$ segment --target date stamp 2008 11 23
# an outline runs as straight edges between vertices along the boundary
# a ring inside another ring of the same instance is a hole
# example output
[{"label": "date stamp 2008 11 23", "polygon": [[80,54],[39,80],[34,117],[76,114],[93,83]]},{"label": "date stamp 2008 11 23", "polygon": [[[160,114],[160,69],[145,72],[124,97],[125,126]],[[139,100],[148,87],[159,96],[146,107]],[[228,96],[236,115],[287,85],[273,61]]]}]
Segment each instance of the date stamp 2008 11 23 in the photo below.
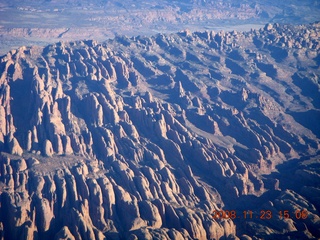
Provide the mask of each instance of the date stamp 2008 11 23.
[{"label": "date stamp 2008 11 23", "polygon": [[241,212],[238,212],[234,210],[214,210],[212,213],[212,217],[215,219],[256,219],[267,220],[274,219],[272,218],[276,217],[279,219],[307,219],[308,217],[308,211],[304,209],[302,210],[296,210],[295,212],[291,212],[288,210],[282,210],[277,212],[273,212],[270,210],[260,210],[260,213],[255,211],[255,212],[251,210],[245,210]]}]

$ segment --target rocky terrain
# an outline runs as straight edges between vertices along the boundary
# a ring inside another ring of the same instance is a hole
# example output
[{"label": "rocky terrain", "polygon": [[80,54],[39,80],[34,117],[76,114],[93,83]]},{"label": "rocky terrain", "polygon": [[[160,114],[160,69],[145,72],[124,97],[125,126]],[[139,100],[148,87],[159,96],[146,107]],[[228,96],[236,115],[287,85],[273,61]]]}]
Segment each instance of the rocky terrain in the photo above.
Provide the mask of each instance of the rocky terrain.
[{"label": "rocky terrain", "polygon": [[[23,47],[11,51],[0,59],[0,239],[315,239],[320,237],[320,170],[319,148],[320,139],[319,118],[320,114],[319,77],[320,23],[299,26],[268,24],[263,29],[244,32],[207,31],[197,32],[184,31],[174,34],[160,34],[150,37],[118,37],[101,43],[94,41],[61,42],[43,47]],[[213,213],[221,210],[236,211],[237,217],[216,218]],[[290,218],[279,219],[279,212],[289,211]],[[244,218],[243,211],[252,211],[253,217]],[[272,216],[261,216],[261,211],[272,211]],[[298,214],[307,210],[307,215],[304,219]]]},{"label": "rocky terrain", "polygon": [[115,0],[70,0],[66,1],[58,0],[27,1],[17,0],[1,0],[0,5],[0,56],[11,50],[23,46],[40,45],[44,46],[59,41],[70,41],[92,39],[102,41],[120,35],[134,36],[141,35],[151,36],[157,33],[168,33],[177,32],[183,29],[188,29],[195,31],[228,29],[247,30],[259,28],[270,22],[298,24],[302,24],[319,21],[320,11],[319,0],[306,0],[302,1],[296,0],[277,1],[253,0],[248,1],[222,0],[187,0],[182,1],[162,0],[128,0],[124,2]]}]

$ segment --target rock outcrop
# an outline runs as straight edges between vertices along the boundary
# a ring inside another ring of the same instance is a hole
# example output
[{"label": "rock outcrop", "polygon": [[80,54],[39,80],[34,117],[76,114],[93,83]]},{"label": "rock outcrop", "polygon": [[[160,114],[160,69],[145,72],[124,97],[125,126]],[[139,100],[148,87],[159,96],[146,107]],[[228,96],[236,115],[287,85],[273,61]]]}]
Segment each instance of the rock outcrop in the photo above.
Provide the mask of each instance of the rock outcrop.
[{"label": "rock outcrop", "polygon": [[[267,25],[264,29],[245,32],[184,32],[147,38],[133,38],[119,37],[101,44],[91,41],[84,41],[68,43],[60,42],[43,48],[25,47],[10,52],[0,59],[0,233],[4,239],[130,239],[238,239],[249,239],[254,236],[261,238],[289,236],[300,230],[302,237],[319,237],[319,163],[318,158],[320,143],[318,128],[313,125],[314,119],[319,119],[319,47],[319,23],[297,26]],[[244,209],[250,209],[258,217],[262,210],[272,210],[274,215],[287,209],[293,217],[282,221],[275,217],[267,221],[243,218]],[[213,211],[235,210],[240,218],[216,218]],[[305,209],[309,217],[302,223],[297,216]],[[280,166],[291,166],[292,173]],[[304,112],[311,120],[303,119]],[[300,159],[301,164],[291,159]],[[291,184],[298,179],[300,184]]]}]

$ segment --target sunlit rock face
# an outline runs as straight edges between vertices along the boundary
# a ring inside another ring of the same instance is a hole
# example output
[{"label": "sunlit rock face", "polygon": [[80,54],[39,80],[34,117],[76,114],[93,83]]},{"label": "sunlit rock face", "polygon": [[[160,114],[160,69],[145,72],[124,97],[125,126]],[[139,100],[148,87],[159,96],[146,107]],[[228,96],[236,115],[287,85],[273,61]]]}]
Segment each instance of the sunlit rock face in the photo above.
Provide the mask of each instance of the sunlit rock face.
[{"label": "sunlit rock face", "polygon": [[[268,238],[286,237],[311,238],[320,236],[319,203],[319,145],[320,131],[318,122],[320,114],[319,81],[319,23],[299,26],[266,25],[264,29],[247,32],[188,32],[150,37],[118,37],[103,43],[92,41],[62,42],[44,47],[22,47],[7,54],[0,59],[0,238],[5,239],[205,239],[238,238],[249,239],[253,237]],[[211,213],[223,210],[236,211],[237,217],[217,218]],[[269,219],[263,219],[261,210],[272,210],[273,216]],[[290,211],[291,219],[279,219],[279,212]],[[308,210],[307,218],[300,220],[302,210]],[[249,213],[244,220],[243,210],[252,210],[253,218]]]}]

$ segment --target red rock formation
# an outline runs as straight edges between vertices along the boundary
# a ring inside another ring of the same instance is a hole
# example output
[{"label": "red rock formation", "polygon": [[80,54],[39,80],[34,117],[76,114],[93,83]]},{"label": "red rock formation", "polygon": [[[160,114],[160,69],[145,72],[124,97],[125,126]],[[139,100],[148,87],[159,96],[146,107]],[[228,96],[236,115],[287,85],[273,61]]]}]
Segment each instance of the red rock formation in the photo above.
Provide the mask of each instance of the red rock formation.
[{"label": "red rock formation", "polygon": [[[317,196],[311,193],[318,190],[318,170],[311,164],[296,164],[293,158],[307,159],[319,152],[319,135],[315,126],[300,118],[299,114],[309,107],[308,116],[316,117],[320,109],[313,91],[309,98],[307,89],[320,87],[315,76],[319,75],[317,55],[319,40],[315,32],[319,31],[318,23],[311,25],[294,27],[296,31],[288,31],[292,27],[272,25],[263,30],[250,32],[183,33],[146,38],[118,38],[105,44],[89,42],[59,43],[40,49],[23,47],[0,58],[0,102],[0,235],[7,239],[29,238],[50,239],[156,238],[163,236],[172,239],[213,239],[257,236],[264,239],[266,228],[271,237],[277,238],[279,233],[288,236],[302,228],[302,236],[319,236],[319,208]],[[302,224],[296,219],[281,221],[274,219],[267,222],[239,219],[215,219],[212,215],[213,210],[235,210],[241,215],[245,207],[259,215],[259,206],[278,212],[285,209],[292,211],[307,209],[311,217]],[[280,164],[289,164],[293,170],[289,173],[282,169]],[[312,44],[302,43],[308,37]],[[289,183],[297,179],[302,182],[294,184]],[[312,76],[312,81],[300,82]],[[286,177],[274,171],[278,168]],[[142,41],[149,45],[142,49]],[[159,84],[162,79],[170,84]]]}]

